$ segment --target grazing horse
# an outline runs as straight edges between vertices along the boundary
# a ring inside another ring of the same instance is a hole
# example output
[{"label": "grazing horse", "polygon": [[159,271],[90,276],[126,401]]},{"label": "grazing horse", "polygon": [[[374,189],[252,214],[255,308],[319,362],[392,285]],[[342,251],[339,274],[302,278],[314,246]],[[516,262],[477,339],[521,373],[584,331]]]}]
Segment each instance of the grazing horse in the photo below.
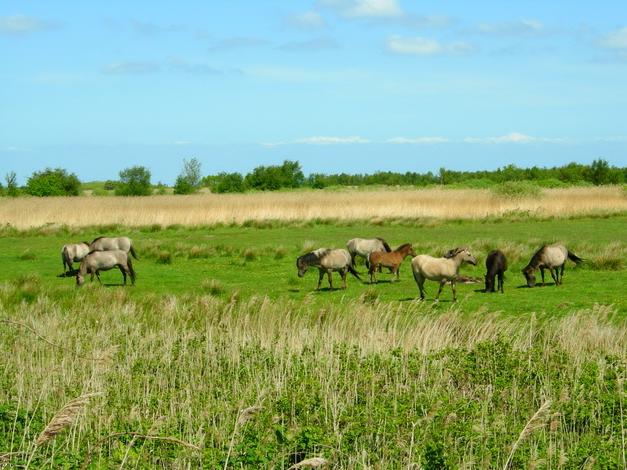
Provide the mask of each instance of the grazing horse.
[{"label": "grazing horse", "polygon": [[77,285],[80,286],[84,283],[84,278],[89,273],[93,282],[94,273],[101,284],[99,272],[109,270],[115,267],[119,268],[123,275],[124,285],[126,285],[126,280],[127,274],[130,276],[132,284],[134,285],[136,275],[132,265],[131,259],[124,250],[111,250],[107,251],[98,251],[90,252],[81,262],[76,278]]},{"label": "grazing horse", "polygon": [[352,264],[355,267],[355,260],[356,256],[360,256],[364,258],[366,263],[366,267],[369,268],[368,256],[372,253],[377,251],[388,252],[392,251],[388,243],[383,239],[378,237],[373,239],[353,238],[347,242],[346,246],[351,256]]},{"label": "grazing horse", "polygon": [[485,276],[485,292],[495,292],[495,277],[498,276],[498,290],[502,293],[504,293],[503,285],[504,281],[504,273],[508,267],[505,255],[499,250],[493,250],[488,255],[486,259],[486,266],[487,272]]},{"label": "grazing horse", "polygon": [[542,280],[542,286],[545,282],[544,269],[548,269],[557,287],[562,283],[566,259],[569,259],[578,264],[585,261],[571,252],[564,246],[560,244],[554,245],[544,245],[533,255],[528,265],[521,271],[526,279],[528,287],[532,287],[536,284],[535,273],[536,269],[540,269]]},{"label": "grazing horse", "polygon": [[420,297],[423,301],[425,297],[424,283],[426,279],[439,281],[440,286],[435,301],[437,301],[445,284],[450,281],[453,294],[453,301],[456,301],[456,293],[455,284],[458,278],[458,272],[460,267],[463,262],[467,262],[476,266],[476,259],[467,248],[457,248],[447,253],[448,257],[436,258],[426,255],[419,255],[413,258],[411,263],[414,277],[420,291]]},{"label": "grazing horse", "polygon": [[298,276],[303,277],[310,266],[319,268],[319,278],[316,290],[319,290],[325,272],[328,276],[329,285],[332,290],[332,272],[335,271],[340,273],[342,280],[344,290],[346,287],[346,280],[347,272],[349,272],[354,276],[361,281],[361,279],[353,267],[350,253],[344,249],[333,249],[321,248],[305,254],[296,259],[296,264],[298,271]]},{"label": "grazing horse", "polygon": [[132,240],[127,237],[99,237],[94,239],[90,245],[89,244],[90,251],[101,251],[120,250],[130,254],[136,259],[138,259],[135,251],[132,245]]},{"label": "grazing horse", "polygon": [[72,271],[73,267],[72,263],[81,261],[90,251],[88,242],[80,242],[82,243],[71,244],[67,244],[62,247],[61,254],[64,272],[62,276],[66,273]]},{"label": "grazing horse", "polygon": [[387,252],[377,251],[370,253],[368,259],[370,264],[369,269],[370,281],[371,283],[376,282],[375,275],[375,270],[384,266],[390,268],[392,274],[396,274],[396,279],[399,280],[399,273],[400,265],[406,256],[416,256],[414,249],[410,243],[405,243],[392,252]]}]

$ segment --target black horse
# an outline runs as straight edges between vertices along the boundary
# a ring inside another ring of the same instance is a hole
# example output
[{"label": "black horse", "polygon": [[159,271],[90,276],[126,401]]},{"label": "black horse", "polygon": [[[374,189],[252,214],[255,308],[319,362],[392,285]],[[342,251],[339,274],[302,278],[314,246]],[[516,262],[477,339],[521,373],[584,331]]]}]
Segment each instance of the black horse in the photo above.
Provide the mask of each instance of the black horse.
[{"label": "black horse", "polygon": [[486,262],[487,273],[485,276],[485,292],[495,292],[495,277],[498,276],[498,290],[502,293],[504,293],[503,287],[504,273],[507,269],[507,261],[505,255],[499,250],[493,250],[487,255]]}]

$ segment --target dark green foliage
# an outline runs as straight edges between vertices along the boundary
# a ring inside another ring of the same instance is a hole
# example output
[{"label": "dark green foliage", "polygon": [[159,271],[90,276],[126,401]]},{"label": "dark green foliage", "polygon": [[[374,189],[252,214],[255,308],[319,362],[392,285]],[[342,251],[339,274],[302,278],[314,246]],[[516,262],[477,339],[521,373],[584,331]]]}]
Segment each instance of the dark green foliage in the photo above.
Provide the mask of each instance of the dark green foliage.
[{"label": "dark green foliage", "polygon": [[137,196],[150,195],[152,191],[150,180],[151,174],[147,168],[142,166],[134,166],[123,170],[119,172],[120,180],[115,190],[115,195],[126,196]]},{"label": "dark green foliage", "polygon": [[24,191],[28,194],[41,197],[46,196],[76,196],[79,194],[80,182],[75,174],[70,174],[65,170],[60,168],[54,169],[48,168],[40,172],[34,172],[28,180]]},{"label": "dark green foliage", "polygon": [[17,178],[15,172],[10,172],[5,175],[6,187],[7,188],[3,191],[7,196],[11,197],[15,197],[19,195],[19,189],[17,183]]},{"label": "dark green foliage", "polygon": [[261,166],[257,167],[250,173],[246,175],[245,180],[246,186],[252,189],[263,190],[275,190],[285,188],[297,188],[302,186],[305,180],[299,162],[286,160],[279,166]]},{"label": "dark green foliage", "polygon": [[184,160],[183,163],[183,169],[181,173],[177,178],[174,187],[174,194],[191,194],[199,190],[201,183],[201,164],[196,158],[192,158],[190,161]]},{"label": "dark green foliage", "polygon": [[103,189],[108,191],[113,190],[115,190],[118,183],[118,182],[111,180],[106,180],[103,185]]}]

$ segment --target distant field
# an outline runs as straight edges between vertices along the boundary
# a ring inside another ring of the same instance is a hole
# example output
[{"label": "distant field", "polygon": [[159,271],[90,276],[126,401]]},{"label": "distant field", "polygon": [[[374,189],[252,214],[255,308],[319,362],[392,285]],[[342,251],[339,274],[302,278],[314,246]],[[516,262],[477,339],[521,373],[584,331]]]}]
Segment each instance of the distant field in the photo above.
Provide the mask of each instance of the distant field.
[{"label": "distant field", "polygon": [[71,226],[91,226],[101,224],[119,224],[136,227],[157,224],[163,226],[178,224],[189,226],[240,223],[248,221],[306,221],[320,219],[353,220],[414,219],[434,218],[455,219],[479,219],[515,214],[542,217],[564,217],[627,211],[627,198],[622,187],[595,187],[587,188],[545,189],[539,197],[516,198],[500,197],[488,190],[458,189],[395,189],[371,191],[364,190],[308,191],[237,194],[202,194],[190,196],[112,197],[97,197],[87,196],[73,197],[0,199],[0,222],[19,228],[39,227],[48,224],[63,224]]},{"label": "distant field", "polygon": [[[205,201],[219,201],[224,211],[229,199],[208,197],[128,199],[108,198],[127,216],[144,204],[147,224],[93,226],[103,217],[91,204],[99,198],[14,201],[25,204],[41,201],[42,209],[22,230],[5,226],[0,232],[0,348],[6,353],[0,373],[0,463],[33,468],[288,468],[306,458],[324,457],[332,468],[503,468],[509,458],[511,468],[625,468],[625,380],[627,373],[627,270],[627,213],[621,212],[621,192],[605,192],[606,205],[600,210],[603,193],[589,193],[595,211],[575,197],[571,203],[589,216],[550,217],[548,197],[538,218],[516,208],[503,217],[399,218],[365,220],[255,220],[275,202],[301,200],[300,214],[331,196],[355,198],[355,193],[310,193],[261,195],[253,211],[253,198],[238,196],[249,212],[243,225],[186,226],[155,222],[159,207],[177,203],[190,214]],[[500,247],[511,260],[503,294],[483,294],[481,284],[458,285],[458,303],[453,303],[447,286],[438,305],[431,302],[438,285],[427,282],[427,302],[419,302],[408,259],[401,268],[401,282],[390,284],[390,274],[382,273],[378,284],[370,285],[349,277],[347,289],[313,291],[318,277],[314,269],[303,278],[296,276],[295,257],[319,246],[341,247],[354,236],[381,236],[394,247],[412,241],[417,252],[438,255],[455,246],[468,246],[479,259],[478,267],[463,266],[462,274],[483,277],[486,252]],[[104,288],[94,282],[78,289],[73,278],[61,278],[60,247],[65,243],[124,233],[134,239],[140,259],[133,262],[138,273],[137,286],[122,289],[120,272],[102,273]],[[587,261],[579,268],[568,262],[563,285],[526,288],[520,271],[541,243],[560,241]],[[43,444],[34,443],[55,415],[70,400],[89,393],[99,394],[83,401],[73,423]],[[491,198],[483,193],[440,191],[429,195],[453,211],[463,195]],[[86,204],[74,226],[62,226],[63,202]],[[393,207],[391,196],[414,197],[390,190],[379,196]],[[33,224],[44,213],[54,218],[51,225]]]}]

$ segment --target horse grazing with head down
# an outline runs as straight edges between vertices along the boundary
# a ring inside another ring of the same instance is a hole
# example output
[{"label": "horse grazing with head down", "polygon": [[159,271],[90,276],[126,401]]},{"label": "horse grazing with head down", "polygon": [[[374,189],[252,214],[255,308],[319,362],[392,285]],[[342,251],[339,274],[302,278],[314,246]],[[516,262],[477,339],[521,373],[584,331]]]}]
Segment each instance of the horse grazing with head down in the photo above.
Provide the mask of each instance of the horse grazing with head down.
[{"label": "horse grazing with head down", "polygon": [[67,273],[73,271],[73,267],[72,263],[81,261],[90,251],[88,242],[80,242],[82,243],[71,244],[67,244],[62,247],[61,254],[64,272],[61,276],[63,276]]},{"label": "horse grazing with head down", "polygon": [[353,266],[355,266],[355,260],[357,256],[363,257],[366,263],[366,267],[369,268],[369,264],[368,257],[371,253],[379,251],[384,252],[390,252],[392,251],[388,243],[382,238],[377,237],[372,239],[354,238],[347,242],[346,246],[351,256]]},{"label": "horse grazing with head down", "polygon": [[545,282],[544,269],[548,269],[557,287],[562,283],[563,276],[566,260],[569,259],[577,264],[585,261],[568,250],[564,245],[558,244],[553,245],[544,245],[533,255],[528,265],[521,271],[525,277],[528,287],[532,287],[536,284],[535,273],[536,269],[540,269],[542,280],[542,286]]},{"label": "horse grazing with head down", "polygon": [[375,270],[382,266],[390,268],[391,272],[396,275],[396,279],[399,280],[399,271],[402,261],[408,256],[416,256],[416,254],[411,244],[412,243],[405,243],[397,248],[396,250],[389,252],[376,251],[371,253],[368,258],[370,266],[369,267],[370,283],[376,282],[375,275]]},{"label": "horse grazing with head down", "polygon": [[99,237],[94,239],[89,246],[90,252],[97,251],[101,251],[120,250],[131,254],[136,259],[138,259],[130,238],[126,237]]},{"label": "horse grazing with head down", "polygon": [[319,277],[316,289],[318,291],[325,273],[327,274],[330,288],[333,289],[332,282],[332,272],[335,271],[340,273],[342,280],[344,290],[346,287],[346,279],[348,271],[354,276],[361,281],[361,279],[352,264],[352,259],[350,253],[344,249],[335,249],[321,248],[305,254],[297,258],[296,263],[298,270],[298,276],[303,278],[309,267],[317,267],[319,271]]},{"label": "horse grazing with head down", "polygon": [[82,261],[76,276],[77,285],[80,286],[84,283],[84,279],[87,274],[91,274],[91,281],[95,274],[100,284],[101,282],[99,272],[109,270],[118,267],[122,273],[123,277],[124,285],[126,285],[127,273],[130,277],[134,286],[136,275],[132,265],[131,259],[124,250],[110,250],[108,251],[98,251],[90,252]]},{"label": "horse grazing with head down", "polygon": [[414,277],[419,289],[421,301],[425,299],[424,283],[427,279],[440,282],[439,289],[435,299],[437,302],[445,283],[450,282],[453,294],[453,300],[456,301],[456,291],[455,284],[457,280],[459,268],[463,262],[467,262],[476,266],[476,259],[467,248],[457,248],[448,252],[446,257],[438,258],[432,257],[428,255],[419,255],[413,258],[411,263]]},{"label": "horse grazing with head down", "polygon": [[499,250],[493,250],[488,255],[486,259],[486,266],[487,272],[485,276],[485,292],[495,292],[495,277],[498,277],[498,290],[502,293],[504,293],[503,287],[504,279],[504,273],[508,267],[505,255]]}]

